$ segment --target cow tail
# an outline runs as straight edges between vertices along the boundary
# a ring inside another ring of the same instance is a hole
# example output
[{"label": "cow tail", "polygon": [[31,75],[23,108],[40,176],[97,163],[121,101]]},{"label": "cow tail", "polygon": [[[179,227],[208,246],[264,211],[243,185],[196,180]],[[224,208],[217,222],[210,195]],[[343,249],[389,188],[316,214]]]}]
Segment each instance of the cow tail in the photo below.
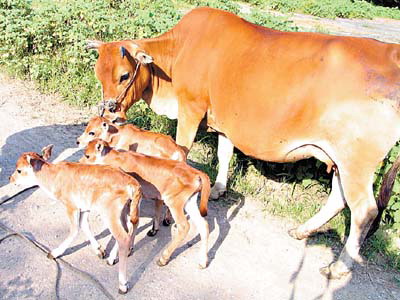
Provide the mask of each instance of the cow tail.
[{"label": "cow tail", "polygon": [[200,171],[199,170],[199,175],[201,182],[201,189],[200,208],[200,212],[203,217],[207,216],[208,210],[208,202],[210,194],[211,189],[210,184],[210,180],[208,176],[204,173]]},{"label": "cow tail", "polygon": [[373,235],[379,227],[382,216],[384,210],[387,206],[391,195],[394,183],[398,172],[400,168],[400,156],[398,156],[396,160],[391,167],[388,172],[384,175],[382,183],[377,200],[378,214],[371,226],[367,235],[367,238]]}]

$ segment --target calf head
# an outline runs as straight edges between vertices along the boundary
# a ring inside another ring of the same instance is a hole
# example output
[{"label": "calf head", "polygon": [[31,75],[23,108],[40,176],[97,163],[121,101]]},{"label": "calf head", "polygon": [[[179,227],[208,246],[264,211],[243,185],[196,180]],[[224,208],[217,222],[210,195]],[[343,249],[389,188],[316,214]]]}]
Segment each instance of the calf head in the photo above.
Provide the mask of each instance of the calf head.
[{"label": "calf head", "polygon": [[104,140],[109,142],[112,135],[118,133],[118,128],[112,124],[109,120],[103,117],[97,116],[91,119],[88,124],[81,136],[77,140],[78,147],[82,149],[87,146],[89,142],[97,138]]},{"label": "calf head", "polygon": [[103,140],[99,139],[95,139],[91,141],[90,141],[87,146],[85,150],[84,155],[79,161],[80,163],[91,164],[103,164],[104,162],[105,157],[107,154],[111,149],[111,148],[107,142]]},{"label": "calf head", "polygon": [[143,92],[150,83],[150,70],[148,65],[154,61],[147,53],[131,40],[106,43],[99,41],[88,41],[87,49],[94,49],[98,51],[99,56],[95,66],[95,72],[96,76],[102,85],[103,101],[105,105],[103,113],[113,120],[121,121],[126,119],[126,111],[137,101],[142,97]]},{"label": "calf head", "polygon": [[28,186],[33,186],[38,184],[36,175],[42,168],[46,164],[48,159],[50,158],[53,145],[50,145],[42,149],[42,156],[34,152],[27,152],[22,154],[17,161],[16,165],[16,169],[10,177],[10,183],[14,183],[19,185]]}]

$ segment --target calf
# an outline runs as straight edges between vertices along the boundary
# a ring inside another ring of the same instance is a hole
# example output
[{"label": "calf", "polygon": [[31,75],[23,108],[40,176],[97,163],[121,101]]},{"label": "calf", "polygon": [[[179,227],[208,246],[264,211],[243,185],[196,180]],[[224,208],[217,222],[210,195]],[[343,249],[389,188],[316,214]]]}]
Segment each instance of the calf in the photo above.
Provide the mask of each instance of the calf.
[{"label": "calf", "polygon": [[48,254],[48,258],[56,258],[63,254],[77,235],[80,227],[83,230],[95,252],[99,257],[104,258],[104,251],[91,233],[88,222],[88,214],[92,208],[99,212],[113,236],[117,241],[107,260],[108,264],[113,264],[119,251],[119,293],[125,294],[128,289],[126,271],[127,259],[130,247],[133,242],[134,233],[137,227],[139,218],[139,206],[142,195],[140,185],[136,180],[119,169],[108,166],[94,165],[86,165],[77,163],[63,162],[56,164],[49,163],[48,159],[51,155],[52,145],[43,149],[43,156],[33,152],[23,153],[16,163],[16,169],[10,178],[11,183],[27,185],[38,185],[53,198],[59,200],[65,205],[70,223],[70,234],[60,246],[54,249]]},{"label": "calf", "polygon": [[[80,161],[82,162],[96,164],[106,164],[120,168],[136,177],[142,185],[143,195],[146,198],[163,200],[170,210],[176,223],[174,225],[171,230],[172,240],[162,253],[161,257],[157,262],[159,266],[163,266],[167,264],[173,252],[185,238],[189,230],[190,225],[184,213],[184,208],[195,224],[201,236],[200,267],[204,269],[207,265],[207,254],[209,230],[207,221],[203,217],[207,216],[207,208],[210,191],[210,182],[208,176],[202,172],[195,169],[183,162],[169,160],[148,156],[134,152],[126,151],[118,151],[110,147],[108,143],[99,139],[95,139],[89,143],[85,151],[85,155]],[[200,210],[197,204],[197,196],[201,191]],[[158,222],[154,220],[153,225]]]},{"label": "calf", "polygon": [[82,150],[92,139],[99,138],[108,142],[111,147],[128,151],[129,150],[161,158],[182,161],[186,161],[186,154],[182,147],[176,144],[174,140],[170,136],[141,129],[131,124],[126,124],[121,126],[113,123],[104,117],[96,116],[90,120],[83,134],[77,139],[77,143]]}]

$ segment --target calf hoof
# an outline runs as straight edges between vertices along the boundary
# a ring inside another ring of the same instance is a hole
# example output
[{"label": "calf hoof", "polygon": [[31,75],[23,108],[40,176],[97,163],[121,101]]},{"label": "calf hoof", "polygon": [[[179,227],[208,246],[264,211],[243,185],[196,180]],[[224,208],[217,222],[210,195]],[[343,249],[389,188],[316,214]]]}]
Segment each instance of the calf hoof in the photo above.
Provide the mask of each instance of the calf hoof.
[{"label": "calf hoof", "polygon": [[170,219],[165,218],[162,223],[164,227],[165,226],[168,227],[169,226],[173,223],[172,222]]},{"label": "calf hoof", "polygon": [[129,288],[127,283],[126,285],[125,283],[125,285],[120,285],[118,291],[119,294],[123,295],[127,293]]},{"label": "calf hoof", "polygon": [[55,260],[55,258],[50,251],[47,255],[47,258],[53,260]]},{"label": "calf hoof", "polygon": [[210,197],[212,200],[216,200],[226,192],[226,186],[225,186],[220,183],[215,183],[211,190]]},{"label": "calf hoof", "polygon": [[112,259],[114,260],[108,259],[107,258],[106,263],[110,266],[112,266],[116,264],[117,260],[118,259]]},{"label": "calf hoof", "polygon": [[163,259],[164,258],[161,258],[157,260],[156,264],[160,267],[166,266],[168,263],[168,261]]},{"label": "calf hoof", "polygon": [[297,228],[295,228],[290,230],[289,229],[288,234],[293,238],[299,240],[301,240],[308,237],[309,235],[310,234],[300,233]]},{"label": "calf hoof", "polygon": [[105,254],[106,254],[104,250],[100,247],[96,250],[96,254],[100,259],[104,259],[105,258]]},{"label": "calf hoof", "polygon": [[203,269],[207,268],[207,263],[199,263],[198,265],[199,269]]},{"label": "calf hoof", "polygon": [[147,236],[152,237],[156,235],[158,231],[159,230],[153,229],[152,229],[147,232]]},{"label": "calf hoof", "polygon": [[321,268],[320,271],[321,274],[329,279],[333,279],[337,280],[342,278],[347,275],[352,271],[350,270],[348,270],[347,267],[342,267],[345,266],[341,263],[336,262],[336,263],[331,264],[328,266]]},{"label": "calf hoof", "polygon": [[132,255],[134,251],[133,247],[132,246],[129,250],[128,255],[128,257]]}]

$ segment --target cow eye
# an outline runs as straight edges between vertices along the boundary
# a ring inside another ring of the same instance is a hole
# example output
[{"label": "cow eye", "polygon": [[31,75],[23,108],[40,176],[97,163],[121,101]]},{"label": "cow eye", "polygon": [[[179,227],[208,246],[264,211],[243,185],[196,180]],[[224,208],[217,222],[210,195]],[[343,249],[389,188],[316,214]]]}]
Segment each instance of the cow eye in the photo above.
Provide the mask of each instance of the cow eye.
[{"label": "cow eye", "polygon": [[123,74],[120,78],[120,83],[121,83],[129,78],[129,73],[127,73]]},{"label": "cow eye", "polygon": [[90,137],[91,136],[94,136],[96,134],[93,132],[89,132]]},{"label": "cow eye", "polygon": [[89,159],[89,155],[85,155],[86,158]]},{"label": "cow eye", "polygon": [[21,170],[19,169],[16,170],[18,171],[16,172],[21,173]]}]

